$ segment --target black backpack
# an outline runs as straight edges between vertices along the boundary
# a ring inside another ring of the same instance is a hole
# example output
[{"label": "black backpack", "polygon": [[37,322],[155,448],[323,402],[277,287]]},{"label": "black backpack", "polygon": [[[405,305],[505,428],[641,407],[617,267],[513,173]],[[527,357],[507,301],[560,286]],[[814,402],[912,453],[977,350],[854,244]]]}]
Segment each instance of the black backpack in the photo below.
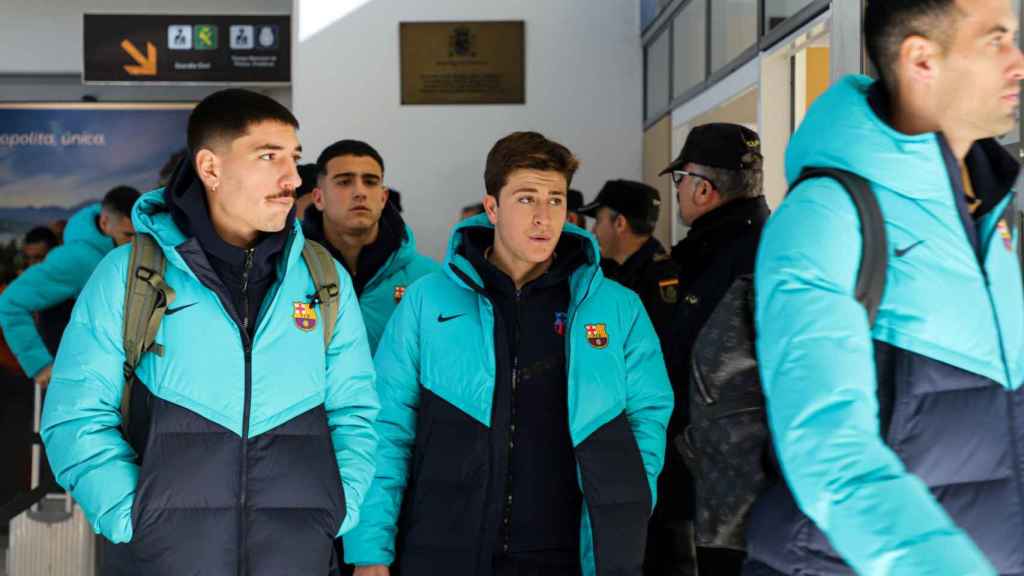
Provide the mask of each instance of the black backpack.
[{"label": "black backpack", "polygon": [[[747,275],[738,278],[718,304],[699,334],[692,351],[689,416],[690,424],[674,441],[694,479],[696,493],[695,544],[700,547],[724,548],[742,551],[746,549],[746,526],[755,501],[779,476],[772,449],[755,349],[754,300],[753,277]],[[838,181],[848,193],[856,206],[862,230],[863,250],[856,285],[856,298],[864,305],[873,326],[884,290],[888,255],[883,215],[868,182],[855,174],[835,169],[807,168],[790,187],[790,192],[807,179],[827,177]]]}]

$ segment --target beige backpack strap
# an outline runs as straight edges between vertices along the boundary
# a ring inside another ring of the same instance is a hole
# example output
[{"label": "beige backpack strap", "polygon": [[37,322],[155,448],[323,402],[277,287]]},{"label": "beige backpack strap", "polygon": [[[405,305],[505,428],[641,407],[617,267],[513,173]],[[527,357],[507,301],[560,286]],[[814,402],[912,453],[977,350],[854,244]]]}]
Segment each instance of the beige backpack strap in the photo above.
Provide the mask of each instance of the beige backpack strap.
[{"label": "beige backpack strap", "polygon": [[143,355],[151,350],[162,357],[163,347],[155,342],[157,331],[168,306],[175,300],[174,290],[164,281],[165,259],[163,251],[152,236],[140,233],[135,235],[132,241],[125,296],[123,327],[123,344],[125,355],[123,370],[125,382],[121,405],[122,425],[127,426],[132,386],[136,380],[135,371]]},{"label": "beige backpack strap", "polygon": [[325,348],[329,346],[335,326],[340,305],[339,294],[339,279],[334,259],[325,247],[314,241],[306,239],[303,247],[302,254],[313,280],[316,291],[313,297],[314,303],[319,303]]}]

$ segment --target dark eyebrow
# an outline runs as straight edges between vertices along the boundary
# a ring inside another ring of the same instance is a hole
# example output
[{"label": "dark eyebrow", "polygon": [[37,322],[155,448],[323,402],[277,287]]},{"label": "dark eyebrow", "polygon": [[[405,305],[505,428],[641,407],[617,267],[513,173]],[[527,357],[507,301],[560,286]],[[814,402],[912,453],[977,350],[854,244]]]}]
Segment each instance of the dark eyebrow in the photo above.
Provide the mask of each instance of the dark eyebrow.
[{"label": "dark eyebrow", "polygon": [[379,179],[383,177],[374,173],[364,173],[354,172],[348,171],[350,172],[343,172],[332,175],[331,178],[332,180],[340,177],[367,177]]},{"label": "dark eyebrow", "polygon": [[[268,143],[264,143],[253,148],[254,151],[282,151],[287,149],[285,147],[277,144]],[[301,153],[302,149],[301,145],[295,148],[295,153]]]},{"label": "dark eyebrow", "polygon": [[1004,34],[1010,34],[1011,30],[1006,26],[1002,24],[996,24],[986,32],[984,36],[990,36]]}]

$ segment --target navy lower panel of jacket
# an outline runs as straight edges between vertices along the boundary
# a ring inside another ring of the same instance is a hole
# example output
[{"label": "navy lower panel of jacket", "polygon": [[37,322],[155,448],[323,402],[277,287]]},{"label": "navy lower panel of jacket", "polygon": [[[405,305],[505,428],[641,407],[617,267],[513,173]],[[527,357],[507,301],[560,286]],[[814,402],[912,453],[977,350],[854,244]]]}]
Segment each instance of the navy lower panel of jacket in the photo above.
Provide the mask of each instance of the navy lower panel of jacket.
[{"label": "navy lower panel of jacket", "polygon": [[328,574],[333,561],[333,540],[344,518],[345,503],[340,477],[322,405],[246,442],[244,454],[242,438],[178,405],[151,396],[149,431],[132,512],[133,540],[108,552],[107,573],[155,576],[202,575],[278,576],[284,574]]},{"label": "navy lower panel of jacket", "polygon": [[787,576],[776,571],[765,565],[755,561],[748,561],[744,565],[742,574],[745,576]]},{"label": "navy lower panel of jacket", "polygon": [[[489,429],[429,390],[422,389],[409,482],[405,492],[397,537],[395,573],[404,576],[486,576],[494,570],[494,545],[502,501],[490,497],[489,483],[493,467]],[[611,420],[574,449],[582,478],[585,504],[590,515],[598,575],[640,575],[647,525],[651,507],[651,497],[640,452],[625,414]]]},{"label": "navy lower panel of jacket", "polygon": [[[1012,392],[991,380],[944,363],[876,341],[875,345],[881,427],[886,442],[904,463],[908,471],[920,477],[953,520],[973,540],[1002,576],[1024,575],[1024,502],[1021,490],[1024,473],[1024,387]],[[818,575],[854,575],[823,534],[798,508],[788,488],[780,482],[759,499],[754,508],[748,530],[749,557],[785,574]]]}]

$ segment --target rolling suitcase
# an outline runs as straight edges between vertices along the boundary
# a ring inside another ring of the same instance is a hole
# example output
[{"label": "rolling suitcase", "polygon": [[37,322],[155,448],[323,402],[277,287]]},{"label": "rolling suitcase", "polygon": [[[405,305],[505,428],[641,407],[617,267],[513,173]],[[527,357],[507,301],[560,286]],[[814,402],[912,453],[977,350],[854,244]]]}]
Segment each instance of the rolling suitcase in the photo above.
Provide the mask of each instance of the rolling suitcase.
[{"label": "rolling suitcase", "polygon": [[[80,507],[75,504],[69,494],[46,494],[40,501],[10,521],[10,546],[7,558],[7,575],[12,576],[93,576],[96,572],[96,538]],[[34,405],[34,437],[32,449],[32,487],[36,488],[41,482],[50,482],[48,467],[43,466],[41,440],[39,436],[42,393],[40,387],[36,385]]]}]

